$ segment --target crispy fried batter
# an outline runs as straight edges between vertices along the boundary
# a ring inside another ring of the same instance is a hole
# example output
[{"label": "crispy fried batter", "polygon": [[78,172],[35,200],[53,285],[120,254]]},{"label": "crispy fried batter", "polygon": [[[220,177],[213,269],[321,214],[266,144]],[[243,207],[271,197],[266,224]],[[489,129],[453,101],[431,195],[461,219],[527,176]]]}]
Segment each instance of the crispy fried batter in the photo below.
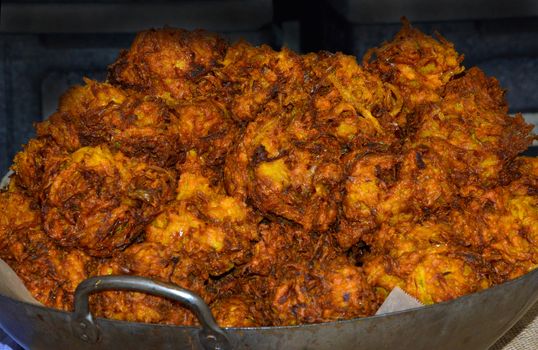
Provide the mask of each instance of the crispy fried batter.
[{"label": "crispy fried batter", "polygon": [[72,310],[73,306],[75,289],[79,284],[90,276],[93,271],[94,262],[92,258],[80,250],[67,250],[57,247],[41,247],[40,245],[41,250],[32,254],[27,258],[18,264],[14,265],[14,269],[22,279],[26,286],[36,299],[47,306],[67,310]]},{"label": "crispy fried batter", "polygon": [[221,298],[211,305],[211,310],[218,324],[223,327],[253,327],[262,326],[266,324],[263,320],[264,318],[255,311],[255,301],[249,298],[235,295],[227,298]]},{"label": "crispy fried batter", "polygon": [[171,126],[179,137],[182,147],[187,150],[194,150],[205,159],[205,161],[212,165],[221,165],[228,151],[237,140],[241,130],[239,126],[231,119],[230,114],[224,104],[214,99],[204,98],[200,98],[176,104],[173,108],[173,112],[175,117]]},{"label": "crispy fried batter", "polygon": [[44,231],[59,244],[66,247],[76,247],[87,250],[89,254],[96,256],[112,256],[115,251],[128,245],[141,233],[144,227],[160,210],[161,206],[171,199],[174,176],[169,171],[130,159],[119,153],[114,154],[105,146],[81,148],[65,159],[60,166],[60,170],[45,180],[47,184],[44,190],[42,207]]},{"label": "crispy fried batter", "polygon": [[0,247],[0,258],[5,259],[20,277],[32,295],[39,301],[48,306],[65,310],[72,310],[74,292],[78,284],[90,276],[95,266],[95,261],[82,251],[75,249],[66,249],[56,246],[42,230],[38,214],[33,208],[29,198],[23,196],[17,192],[4,192],[2,196],[2,204],[8,206],[4,208],[5,218],[10,225],[4,226],[0,225],[0,234],[9,236],[0,236],[2,243]]},{"label": "crispy fried batter", "polygon": [[313,89],[312,103],[316,113],[315,127],[320,128],[326,133],[337,138],[341,143],[346,144],[355,149],[368,144],[379,143],[387,146],[397,141],[395,134],[400,130],[395,118],[401,110],[403,102],[399,93],[392,85],[385,83],[376,75],[369,72],[359,65],[354,57],[341,54],[332,54],[324,53],[316,55],[312,54],[304,57],[308,68],[313,72],[313,76],[319,79]]},{"label": "crispy fried batter", "polygon": [[[417,221],[425,216],[447,208],[454,200],[456,188],[445,171],[445,166],[437,153],[424,147],[417,147],[398,155],[390,153],[358,154],[345,185],[346,193],[343,204],[343,215],[337,237],[341,247],[348,248],[359,242],[360,239],[366,239],[370,244],[377,239],[376,230],[384,223],[392,226],[396,226],[404,222]],[[368,237],[362,236],[369,233]]]},{"label": "crispy fried batter", "polygon": [[[177,324],[189,325],[194,323],[194,316],[179,304],[156,296],[133,292],[100,292],[93,301],[95,314],[107,318],[139,322]],[[152,242],[145,242],[132,245],[121,254],[111,260],[105,260],[98,266],[96,274],[105,276],[112,275],[135,275],[148,277],[163,282],[170,282],[170,277],[174,269],[175,263],[174,256],[168,247]],[[182,286],[187,288],[192,287],[183,281]],[[204,295],[206,300],[208,296]]]},{"label": "crispy fried batter", "polygon": [[[343,55],[323,55],[319,57],[309,55],[302,62],[293,56],[286,58],[291,62],[288,66],[298,65],[295,71],[301,70],[306,73],[292,79],[284,79],[275,92],[276,96],[247,128],[239,145],[229,154],[225,168],[225,179],[229,193],[250,199],[257,208],[270,215],[277,215],[299,223],[306,229],[326,231],[335,220],[340,199],[340,184],[344,176],[343,164],[340,159],[349,143],[355,141],[359,146],[371,142],[383,142],[391,132],[384,129],[372,112],[383,114],[395,106],[391,93],[383,90],[383,84],[378,78],[363,71],[354,60]],[[286,57],[280,57],[279,62],[285,61]],[[308,90],[315,91],[313,95]],[[372,136],[367,138],[364,134]]]},{"label": "crispy fried batter", "polygon": [[405,20],[403,27],[393,40],[383,44],[381,47],[372,49],[365,55],[363,62],[366,67],[374,71],[384,80],[398,87],[404,97],[406,108],[409,112],[422,103],[436,102],[440,100],[439,91],[452,77],[462,72],[465,68],[460,65],[464,58],[455,51],[453,44],[438,35],[439,40],[426,35],[413,27]]},{"label": "crispy fried batter", "polygon": [[257,238],[256,224],[260,219],[245,203],[238,199],[226,195],[221,183],[211,184],[211,178],[212,172],[206,170],[204,175],[204,162],[195,152],[190,151],[178,184],[176,200],[168,205],[164,212],[146,227],[146,242],[158,242],[169,248],[179,260],[171,279],[181,284],[184,280],[190,279],[199,284],[203,284],[211,276],[219,276],[233,269],[234,265],[244,263],[248,257],[251,245]]},{"label": "crispy fried batter", "polygon": [[500,88],[495,78],[489,78],[477,68],[471,68],[460,77],[452,80],[445,86],[442,102],[434,107],[424,111],[422,123],[412,140],[414,144],[426,145],[437,150],[438,155],[447,165],[446,169],[451,169],[451,176],[460,186],[474,182],[479,182],[484,185],[495,184],[507,163],[529,146],[533,139],[530,133],[532,126],[526,124],[521,116],[512,117],[507,115],[507,107],[504,97],[504,93]]},{"label": "crispy fried batter", "polygon": [[[538,267],[538,210],[538,199],[536,186],[529,186],[526,179],[515,181],[507,186],[484,190],[480,197],[474,198],[460,211],[454,211],[450,214],[455,224],[454,235],[458,240],[465,243],[481,253],[485,260],[492,264],[497,280],[502,282],[519,276]],[[536,184],[537,177],[535,172],[532,181]]]},{"label": "crispy fried batter", "polygon": [[184,30],[167,28],[159,30],[151,30],[139,33],[128,51],[123,51],[118,59],[109,68],[109,80],[114,84],[127,88],[143,91],[150,95],[158,96],[167,99],[189,99],[196,96],[201,96],[197,83],[223,58],[227,48],[226,42],[215,34],[201,30],[192,32]]},{"label": "crispy fried batter", "polygon": [[[226,87],[226,91],[234,118],[240,121],[252,121],[261,113],[268,103],[278,98],[286,98],[285,93],[297,94],[299,89],[304,88],[299,86],[303,81],[301,62],[300,56],[286,49],[279,52],[273,50],[265,45],[254,47],[244,42],[239,42],[228,49],[222,63],[222,67],[216,73]],[[296,100],[296,96],[287,96],[287,100],[291,102]]]},{"label": "crispy fried batter", "polygon": [[97,146],[101,144],[107,144],[109,148],[120,151],[125,154],[159,166],[170,166],[176,163],[181,156],[179,136],[169,121],[173,118],[165,102],[157,97],[147,96],[113,86],[107,83],[101,83],[86,79],[86,85],[72,88],[62,97],[58,111],[44,122],[37,125],[38,136],[52,138],[56,143],[70,152],[85,146]]},{"label": "crispy fried batter", "polygon": [[59,165],[63,159],[67,156],[68,152],[57,145],[56,143],[45,138],[31,140],[24,147],[23,151],[18,153],[15,157],[13,166],[11,167],[14,172],[11,181],[15,181],[20,188],[37,200],[42,197],[43,186],[45,177],[58,170]]},{"label": "crispy fried batter", "polygon": [[[248,327],[303,324],[371,316],[396,285],[428,304],[448,300],[501,283],[538,267],[538,160],[519,156],[535,138],[521,116],[510,117],[500,84],[477,68],[463,69],[461,57],[450,42],[425,35],[406,23],[394,39],[368,52],[360,66],[354,57],[323,52],[304,55],[241,42],[230,45],[213,33],[168,29],[143,31],[110,67],[108,82],[85,81],[85,85],[72,88],[61,99],[58,111],[37,126],[37,134],[14,159],[12,183],[0,196],[0,257],[11,265],[37,299],[49,307],[71,310],[75,285],[89,276],[118,274],[144,276],[181,286],[199,294],[207,302],[220,325]],[[122,320],[183,325],[197,324],[195,317],[178,303],[142,293],[109,291],[91,297],[93,311],[99,316]]]},{"label": "crispy fried batter", "polygon": [[32,243],[35,241],[32,236],[43,236],[40,230],[40,217],[38,208],[31,198],[17,191],[10,190],[5,192],[0,192],[0,210],[2,214],[0,217],[0,258],[6,260],[20,261],[25,259],[29,251],[33,250]]},{"label": "crispy fried batter", "polygon": [[433,220],[416,225],[401,225],[397,228],[383,226],[379,232],[380,238],[373,248],[373,253],[366,259],[364,269],[368,277],[368,282],[376,287],[376,292],[384,297],[396,286],[401,287],[422,302],[426,304],[448,300],[489,287],[491,283],[488,277],[490,270],[488,265],[479,254],[466,247],[457,245],[451,242],[452,228],[449,224],[442,221]]},{"label": "crispy fried batter", "polygon": [[289,325],[320,322],[363,316],[372,314],[377,307],[373,291],[360,267],[355,266],[352,261],[336,249],[329,236],[325,235],[320,236],[307,232],[302,229],[280,224],[273,224],[261,226],[261,239],[254,248],[253,258],[246,266],[241,276],[246,280],[242,283],[245,291],[256,299],[265,300],[265,313],[269,314],[275,325]]}]

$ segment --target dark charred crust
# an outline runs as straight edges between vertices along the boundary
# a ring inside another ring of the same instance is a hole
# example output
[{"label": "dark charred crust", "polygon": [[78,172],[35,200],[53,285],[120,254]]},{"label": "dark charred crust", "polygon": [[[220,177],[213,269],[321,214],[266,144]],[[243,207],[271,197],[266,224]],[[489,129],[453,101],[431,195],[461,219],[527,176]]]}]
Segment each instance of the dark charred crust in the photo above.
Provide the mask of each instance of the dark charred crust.
[{"label": "dark charred crust", "polygon": [[254,151],[254,153],[251,160],[251,165],[255,166],[260,163],[269,161],[268,154],[263,145],[259,145]]},{"label": "dark charred crust", "polygon": [[196,79],[204,75],[207,71],[205,68],[205,67],[199,65],[195,65],[189,73],[189,77],[192,79]]},{"label": "dark charred crust", "polygon": [[419,152],[415,152],[415,156],[416,164],[418,169],[422,170],[426,168],[426,164],[425,164],[421,153]]}]

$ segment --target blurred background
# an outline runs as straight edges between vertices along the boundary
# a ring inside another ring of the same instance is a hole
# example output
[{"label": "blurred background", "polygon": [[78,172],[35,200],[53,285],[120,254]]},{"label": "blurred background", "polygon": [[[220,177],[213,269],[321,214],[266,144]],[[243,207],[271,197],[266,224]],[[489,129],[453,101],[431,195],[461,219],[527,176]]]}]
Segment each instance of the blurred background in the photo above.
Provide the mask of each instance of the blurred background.
[{"label": "blurred background", "polygon": [[[285,46],[300,52],[324,50],[339,51],[357,56],[360,60],[366,50],[391,38],[400,28],[400,17],[405,16],[417,27],[430,34],[437,31],[455,44],[457,50],[465,55],[464,66],[477,66],[500,80],[502,86],[508,90],[507,96],[512,112],[522,112],[530,123],[538,124],[538,1],[532,0],[414,0],[402,1],[380,0],[220,0],[152,1],[130,0],[105,1],[71,0],[8,1],[1,0],[0,12],[0,175],[7,171],[14,155],[34,133],[33,124],[55,112],[59,96],[71,85],[81,83],[84,76],[105,80],[107,65],[113,62],[122,48],[128,48],[136,32],[153,27],[171,26],[190,29],[201,28],[220,33],[232,41],[242,38],[254,44],[268,44],[276,49]],[[537,147],[528,153],[537,154]]]}]

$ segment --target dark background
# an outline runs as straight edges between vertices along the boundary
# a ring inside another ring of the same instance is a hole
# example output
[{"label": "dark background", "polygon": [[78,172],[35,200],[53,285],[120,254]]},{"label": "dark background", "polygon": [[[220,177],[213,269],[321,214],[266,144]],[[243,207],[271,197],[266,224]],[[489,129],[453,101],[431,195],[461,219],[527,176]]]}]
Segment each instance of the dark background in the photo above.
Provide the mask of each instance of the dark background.
[{"label": "dark background", "polygon": [[528,121],[538,125],[538,1],[530,0],[497,1],[475,0],[421,0],[401,1],[379,0],[325,0],[307,1],[261,0],[139,1],[135,0],[13,1],[2,0],[0,18],[0,175],[6,172],[15,154],[28,139],[34,135],[33,125],[55,111],[59,95],[71,85],[81,83],[83,76],[98,79],[105,79],[107,65],[113,62],[121,48],[127,48],[137,31],[165,25],[190,29],[202,28],[221,33],[232,41],[242,37],[254,44],[266,43],[278,49],[284,45],[294,50],[304,52],[321,50],[340,51],[361,57],[367,49],[391,38],[400,29],[399,18],[405,14],[416,26],[428,33],[438,31],[455,44],[457,50],[465,55],[464,65],[468,67],[476,65],[497,78],[508,91],[507,96],[512,112],[523,112]]}]

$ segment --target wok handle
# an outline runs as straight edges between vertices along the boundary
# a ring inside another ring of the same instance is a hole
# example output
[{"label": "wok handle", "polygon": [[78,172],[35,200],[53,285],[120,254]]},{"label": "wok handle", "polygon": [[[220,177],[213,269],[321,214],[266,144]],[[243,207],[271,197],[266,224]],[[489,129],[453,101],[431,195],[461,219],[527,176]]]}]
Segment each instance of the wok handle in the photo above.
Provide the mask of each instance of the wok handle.
[{"label": "wok handle", "polygon": [[206,350],[226,350],[231,349],[230,344],[225,333],[217,324],[209,308],[202,298],[190,291],[174,285],[160,282],[147,278],[136,276],[103,276],[99,277],[92,277],[79,284],[75,292],[73,325],[73,329],[76,335],[85,342],[96,343],[99,339],[100,331],[95,323],[89,307],[89,295],[98,292],[116,290],[142,292],[171,299],[177,301],[194,313],[202,327],[199,334],[201,345]]}]

